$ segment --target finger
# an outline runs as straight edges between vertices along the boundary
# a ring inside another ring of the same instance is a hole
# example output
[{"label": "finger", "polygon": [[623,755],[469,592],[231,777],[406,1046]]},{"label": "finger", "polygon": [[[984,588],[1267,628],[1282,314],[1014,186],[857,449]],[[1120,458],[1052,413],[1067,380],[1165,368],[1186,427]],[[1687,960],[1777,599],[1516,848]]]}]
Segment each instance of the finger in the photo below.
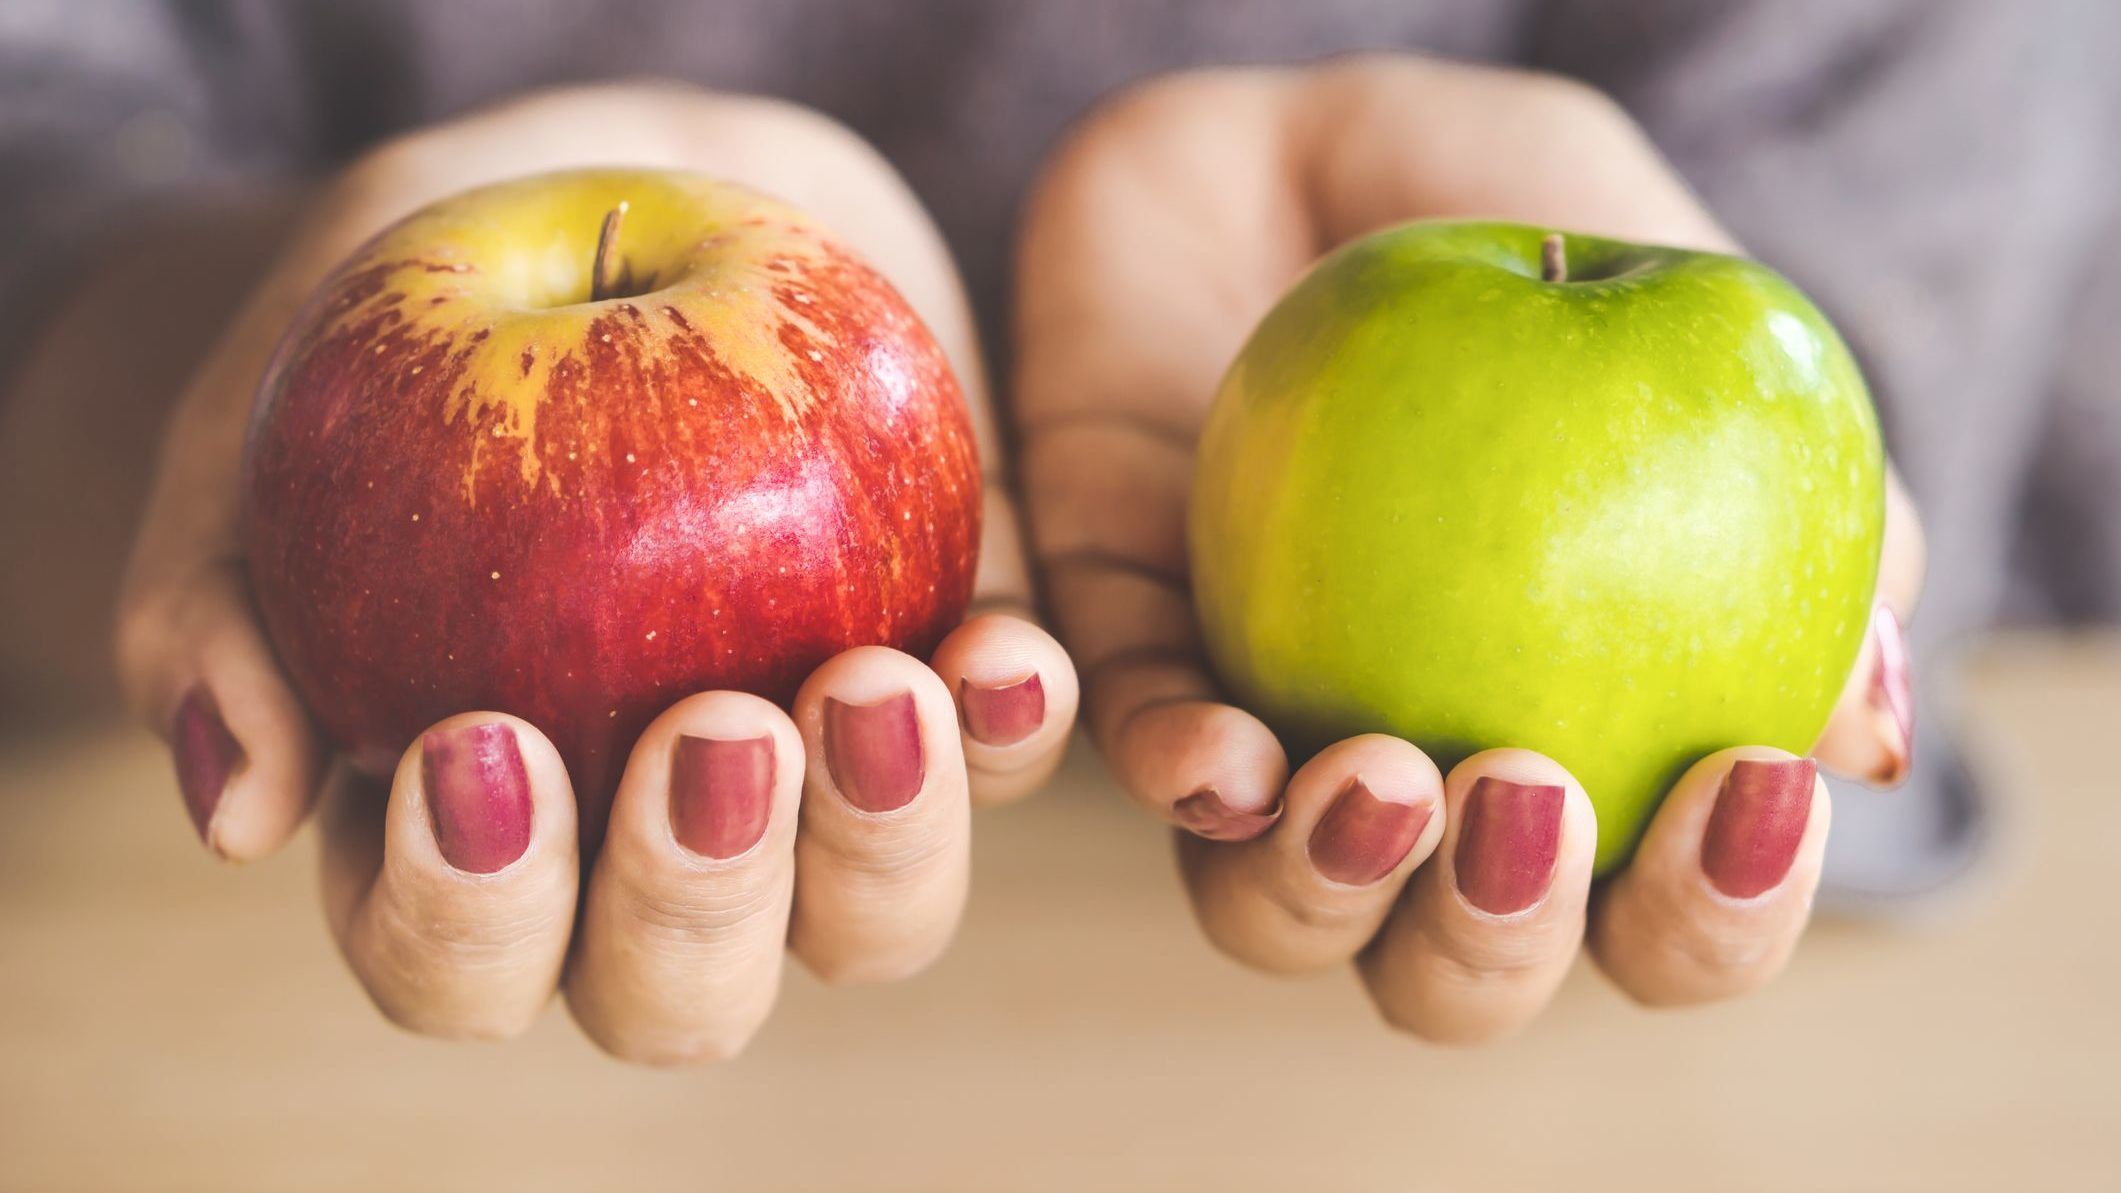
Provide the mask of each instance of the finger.
[{"label": "finger", "polygon": [[915,659],[884,647],[862,647],[835,657],[815,672],[798,693],[793,714],[805,747],[805,774],[796,857],[796,898],[788,940],[799,957],[824,980],[846,982],[895,980],[919,971],[938,956],[953,935],[965,902],[969,855],[969,801],[955,706],[941,679]]},{"label": "finger", "polygon": [[1415,874],[1379,936],[1359,960],[1366,987],[1388,1023],[1437,1042],[1468,1043],[1488,1040],[1523,1026],[1545,1006],[1565,976],[1582,938],[1597,832],[1594,810],[1579,784],[1558,764],[1529,750],[1501,749],[1479,753],[1453,769],[1445,781],[1446,829],[1435,858]]},{"label": "finger", "polygon": [[685,699],[657,718],[637,740],[614,800],[608,833],[594,865],[565,989],[573,1014],[593,1041],[620,1058],[653,1064],[689,1063],[734,1057],[762,1025],[777,997],[794,883],[794,845],[803,774],[803,742],[787,715],[767,701],[741,692],[709,692]]},{"label": "finger", "polygon": [[1093,728],[1096,738],[1117,780],[1139,804],[1168,822],[1210,842],[1251,841],[1270,830],[1281,813],[1282,795],[1289,771],[1286,755],[1275,735],[1254,714],[1213,700],[1206,676],[1192,663],[1149,659],[1116,662],[1094,680]]},{"label": "finger", "polygon": [[1047,632],[1018,617],[989,613],[970,620],[946,638],[934,654],[932,668],[955,698],[971,799],[975,805],[1007,802],[1039,788],[1050,776],[1062,758],[1072,729],[1078,701],[1077,677],[1066,653]]},{"label": "finger", "polygon": [[[1183,481],[1190,462],[1167,445],[1156,446],[1137,428],[1068,426],[1034,435],[1033,458],[1034,526],[1057,621],[1078,666],[1084,668],[1092,733],[1120,784],[1136,801],[1162,818],[1212,840],[1248,840],[1271,828],[1289,770],[1285,754],[1274,734],[1257,717],[1222,702],[1202,663],[1193,607],[1182,580]],[[1114,467],[1098,466],[1092,458],[1101,450]]]},{"label": "finger", "polygon": [[374,783],[341,766],[327,795],[323,873],[326,910],[333,932],[356,975],[387,1018],[415,1032],[453,1038],[497,1038],[517,1034],[531,1023],[555,990],[571,929],[577,893],[577,843],[574,794],[556,749],[525,721],[499,714],[471,713],[439,722],[403,755],[386,801]]},{"label": "finger", "polygon": [[117,635],[121,675],[136,713],[163,733],[171,746],[182,803],[202,840],[217,856],[250,861],[270,853],[291,836],[308,813],[318,788],[323,752],[307,714],[281,674],[252,614],[240,569],[214,563],[181,579],[144,585],[129,595]]},{"label": "finger", "polygon": [[1915,716],[1912,675],[1901,620],[1884,600],[1875,601],[1865,640],[1827,725],[1813,749],[1813,756],[1835,773],[1881,788],[1895,787],[1905,780],[1912,759]]},{"label": "finger", "polygon": [[1721,750],[1688,770],[1661,806],[1629,867],[1600,893],[1588,937],[1593,954],[1616,985],[1640,1002],[1655,1005],[1695,1003],[1754,991],[1783,969],[1807,921],[1822,864],[1830,821],[1829,797],[1813,763],[1764,746]]},{"label": "finger", "polygon": [[1833,772],[1879,787],[1895,787],[1904,780],[1911,762],[1916,718],[1912,671],[1903,628],[1919,594],[1925,565],[1925,549],[1918,515],[1895,472],[1887,471],[1886,524],[1877,595],[1867,636],[1829,721],[1812,753]]},{"label": "finger", "polygon": [[1301,972],[1348,960],[1377,932],[1408,877],[1431,854],[1444,834],[1442,776],[1424,753],[1402,740],[1369,734],[1335,743],[1306,763],[1287,784],[1284,814],[1270,833],[1245,843],[1218,843],[1181,833],[1178,854],[1195,911],[1207,936],[1229,955],[1256,967],[1279,972]]},{"label": "finger", "polygon": [[[1203,665],[1186,574],[1184,511],[1192,470],[1192,445],[1221,373],[1249,327],[1316,249],[1301,214],[1276,184],[1288,161],[1277,136],[1282,88],[1257,72],[1232,72],[1209,80],[1145,86],[1101,107],[1054,153],[1027,208],[1019,245],[1016,383],[1030,528],[1060,637],[1081,671],[1093,735],[1122,786],[1154,814],[1214,839],[1248,839],[1270,828],[1289,769],[1282,748],[1263,722],[1222,702]],[[1172,261],[1204,284],[1171,288]]]}]

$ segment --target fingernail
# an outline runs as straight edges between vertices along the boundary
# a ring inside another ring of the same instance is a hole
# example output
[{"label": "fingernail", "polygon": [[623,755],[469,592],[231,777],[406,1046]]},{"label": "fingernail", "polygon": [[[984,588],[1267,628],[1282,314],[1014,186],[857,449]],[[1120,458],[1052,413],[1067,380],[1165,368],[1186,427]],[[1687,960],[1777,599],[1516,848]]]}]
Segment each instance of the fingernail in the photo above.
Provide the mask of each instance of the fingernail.
[{"label": "fingernail", "polygon": [[196,831],[205,842],[210,824],[231,775],[244,756],[240,745],[229,731],[207,686],[201,682],[189,689],[176,710],[171,725],[170,740],[180,792]]},{"label": "fingernail", "polygon": [[1890,786],[1904,781],[1911,762],[1915,717],[1915,706],[1911,669],[1904,632],[1895,613],[1881,600],[1875,604],[1870,631],[1875,643],[1875,660],[1870,697],[1871,706],[1881,713],[1880,735],[1887,736],[1887,762],[1871,781]]},{"label": "fingernail", "polygon": [[437,843],[447,863],[463,872],[483,874],[501,870],[522,856],[530,840],[532,807],[527,772],[513,728],[498,721],[427,733],[422,740],[422,777]]},{"label": "fingernail", "polygon": [[1465,801],[1464,819],[1453,860],[1457,886],[1469,904],[1492,915],[1510,915],[1531,908],[1542,899],[1550,886],[1558,853],[1565,789],[1558,785],[1521,784],[1487,775],[1476,782]]},{"label": "fingernail", "polygon": [[1810,759],[1742,760],[1734,763],[1719,792],[1704,835],[1700,865],[1712,884],[1730,898],[1749,899],[1774,888],[1787,876],[1805,832],[1815,784],[1816,766]]},{"label": "fingernail", "polygon": [[1205,787],[1174,803],[1171,813],[1180,825],[1196,835],[1209,840],[1234,842],[1254,839],[1267,831],[1277,819],[1280,809],[1276,806],[1264,812],[1244,812],[1231,808],[1213,787]]},{"label": "fingernail", "polygon": [[718,859],[733,858],[749,850],[763,837],[770,814],[774,764],[773,743],[769,734],[749,739],[717,739],[681,734],[673,752],[670,792],[673,832],[680,844],[695,854]]},{"label": "fingernail", "polygon": [[925,777],[925,762],[915,701],[909,691],[871,705],[856,705],[827,697],[824,706],[824,744],[829,772],[836,788],[849,803],[861,810],[874,813],[889,812],[909,804],[919,792]]},{"label": "fingernail", "polygon": [[1307,848],[1313,865],[1327,879],[1350,886],[1365,886],[1384,878],[1404,860],[1428,824],[1435,810],[1431,801],[1412,804],[1379,799],[1359,776],[1349,782],[1315,826]]},{"label": "fingernail", "polygon": [[975,740],[991,746],[1011,745],[1030,736],[1043,722],[1046,705],[1042,682],[1037,673],[1021,681],[994,687],[979,687],[966,680],[960,683],[960,705],[965,728]]}]

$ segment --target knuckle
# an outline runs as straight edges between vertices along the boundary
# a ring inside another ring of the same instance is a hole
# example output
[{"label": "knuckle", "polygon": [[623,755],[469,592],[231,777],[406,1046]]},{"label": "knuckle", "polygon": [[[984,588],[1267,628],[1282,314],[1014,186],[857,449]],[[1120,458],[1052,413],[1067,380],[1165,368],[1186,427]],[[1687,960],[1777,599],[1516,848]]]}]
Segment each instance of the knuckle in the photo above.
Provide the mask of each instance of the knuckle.
[{"label": "knuckle", "polygon": [[1366,926],[1377,918],[1376,910],[1367,904],[1342,900],[1330,902],[1308,896],[1306,892],[1279,883],[1274,890],[1274,901],[1285,917],[1298,929],[1307,933],[1339,935]]},{"label": "knuckle", "polygon": [[1615,986],[1632,1001],[1647,1007],[1685,1006],[1728,998],[1757,988],[1776,972],[1788,954],[1787,943],[1775,926],[1685,907],[1674,901],[1651,906],[1645,915],[1630,922],[1600,924],[1593,935],[1597,960]]},{"label": "knuckle", "polygon": [[454,993],[496,989],[547,964],[555,934],[565,932],[564,911],[544,905],[550,901],[497,892],[480,892],[494,897],[472,902],[449,893],[407,896],[387,881],[372,897],[356,956],[372,992],[431,993],[444,1002]]},{"label": "knuckle", "polygon": [[1288,891],[1232,890],[1228,885],[1189,879],[1187,889],[1201,933],[1215,949],[1233,961],[1260,972],[1282,975],[1309,973],[1346,960],[1374,930],[1373,917],[1355,909],[1326,907]]},{"label": "knuckle", "polygon": [[780,904],[770,884],[653,883],[628,885],[620,896],[620,913],[624,921],[647,937],[663,944],[701,945],[719,943],[751,926],[769,918]]},{"label": "knuckle", "polygon": [[1438,980],[1452,987],[1470,989],[1491,985],[1514,986],[1544,975],[1553,963],[1551,946],[1544,933],[1513,931],[1508,923],[1457,929],[1430,927],[1423,931],[1428,938],[1424,943],[1433,958]]},{"label": "knuckle", "polygon": [[[957,863],[953,855],[963,849],[968,828],[963,821],[954,819],[941,823],[873,826],[866,824],[835,826],[833,831],[805,832],[803,845],[822,851],[821,860],[839,883],[874,900],[886,900],[902,893],[909,884],[919,883]],[[932,798],[940,793],[929,789],[916,799]]]},{"label": "knuckle", "polygon": [[1713,925],[1697,920],[1683,921],[1666,941],[1666,947],[1680,964],[1696,972],[1717,975],[1738,975],[1753,971],[1769,958],[1773,950],[1771,941],[1763,934],[1726,925]]}]

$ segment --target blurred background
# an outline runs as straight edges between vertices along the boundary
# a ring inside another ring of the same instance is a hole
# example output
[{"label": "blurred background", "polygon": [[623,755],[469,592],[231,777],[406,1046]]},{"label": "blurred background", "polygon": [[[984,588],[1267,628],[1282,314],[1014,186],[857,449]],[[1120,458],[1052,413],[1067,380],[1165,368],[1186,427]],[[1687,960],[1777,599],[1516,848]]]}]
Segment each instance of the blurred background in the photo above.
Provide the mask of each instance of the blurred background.
[{"label": "blurred background", "polygon": [[[2121,782],[2104,750],[2120,722],[2121,473],[2121,88],[2112,69],[2121,29],[2108,0],[1440,0],[1182,3],[1108,0],[256,2],[6,0],[0,20],[0,1188],[1179,1188],[2084,1189],[2121,1187],[2121,943],[2103,879],[2121,824]],[[1597,83],[1625,104],[1739,239],[1818,298],[1862,357],[1930,537],[1931,577],[1914,633],[1927,716],[1914,784],[1891,798],[1837,793],[1831,908],[1781,982],[1739,1004],[1674,1014],[1636,1010],[1585,970],[1529,1033],[1485,1051],[1441,1051],[1385,1032],[1346,973],[1294,981],[1250,974],[1214,954],[1190,923],[1161,833],[1127,807],[1085,749],[1042,798],[979,818],[972,906],[961,941],[932,973],[891,989],[824,990],[792,970],[784,1005],[743,1059],[705,1072],[639,1072],[602,1059],[555,1008],[526,1042],[488,1048],[407,1037],[372,1012],[321,930],[309,842],[252,868],[219,867],[196,847],[160,747],[117,712],[107,644],[111,605],[169,401],[279,243],[318,178],[377,140],[540,85],[651,75],[802,100],[853,126],[902,169],[952,242],[999,368],[1006,365],[1006,267],[1019,196],[1044,150],[1101,93],[1161,71],[1225,62],[1297,61],[1354,49],[1410,50],[1556,70]]]}]

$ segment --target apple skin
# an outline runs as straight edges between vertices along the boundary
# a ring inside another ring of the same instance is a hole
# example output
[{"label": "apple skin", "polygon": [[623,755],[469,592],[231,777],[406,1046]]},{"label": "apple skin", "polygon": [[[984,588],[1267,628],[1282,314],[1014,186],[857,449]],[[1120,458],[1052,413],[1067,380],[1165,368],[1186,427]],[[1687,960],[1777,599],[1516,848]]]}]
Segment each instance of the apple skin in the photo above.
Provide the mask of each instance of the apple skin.
[{"label": "apple skin", "polygon": [[[549,735],[567,762],[589,828],[596,828],[632,740],[663,707],[697,690],[742,689],[785,703],[815,666],[855,645],[885,644],[924,656],[960,621],[971,592],[981,521],[981,470],[960,389],[937,342],[892,285],[806,216],[768,197],[705,177],[656,171],[567,171],[502,183],[436,202],[378,235],[337,270],[294,321],[260,387],[246,446],[243,526],[256,601],[286,671],[322,727],[366,769],[384,771],[428,724],[458,712],[486,709],[520,715]],[[636,294],[589,302],[594,245],[605,213],[628,203],[617,241]]]},{"label": "apple skin", "polygon": [[1328,255],[1264,318],[1224,378],[1201,441],[1189,528],[1193,587],[1206,649],[1226,688],[1302,753],[1364,731],[1401,735],[1449,764],[1483,748],[1514,745],[1546,753],[1578,777],[1599,814],[1598,872],[1623,864],[1670,783],[1703,754],[1744,743],[1808,752],[1823,729],[1866,633],[1882,540],[1884,464],[1876,416],[1856,364],[1828,322],[1800,292],[1764,266],[1739,258],[1566,235],[1570,280],[1542,280],[1540,227],[1428,221],[1379,232]]}]

